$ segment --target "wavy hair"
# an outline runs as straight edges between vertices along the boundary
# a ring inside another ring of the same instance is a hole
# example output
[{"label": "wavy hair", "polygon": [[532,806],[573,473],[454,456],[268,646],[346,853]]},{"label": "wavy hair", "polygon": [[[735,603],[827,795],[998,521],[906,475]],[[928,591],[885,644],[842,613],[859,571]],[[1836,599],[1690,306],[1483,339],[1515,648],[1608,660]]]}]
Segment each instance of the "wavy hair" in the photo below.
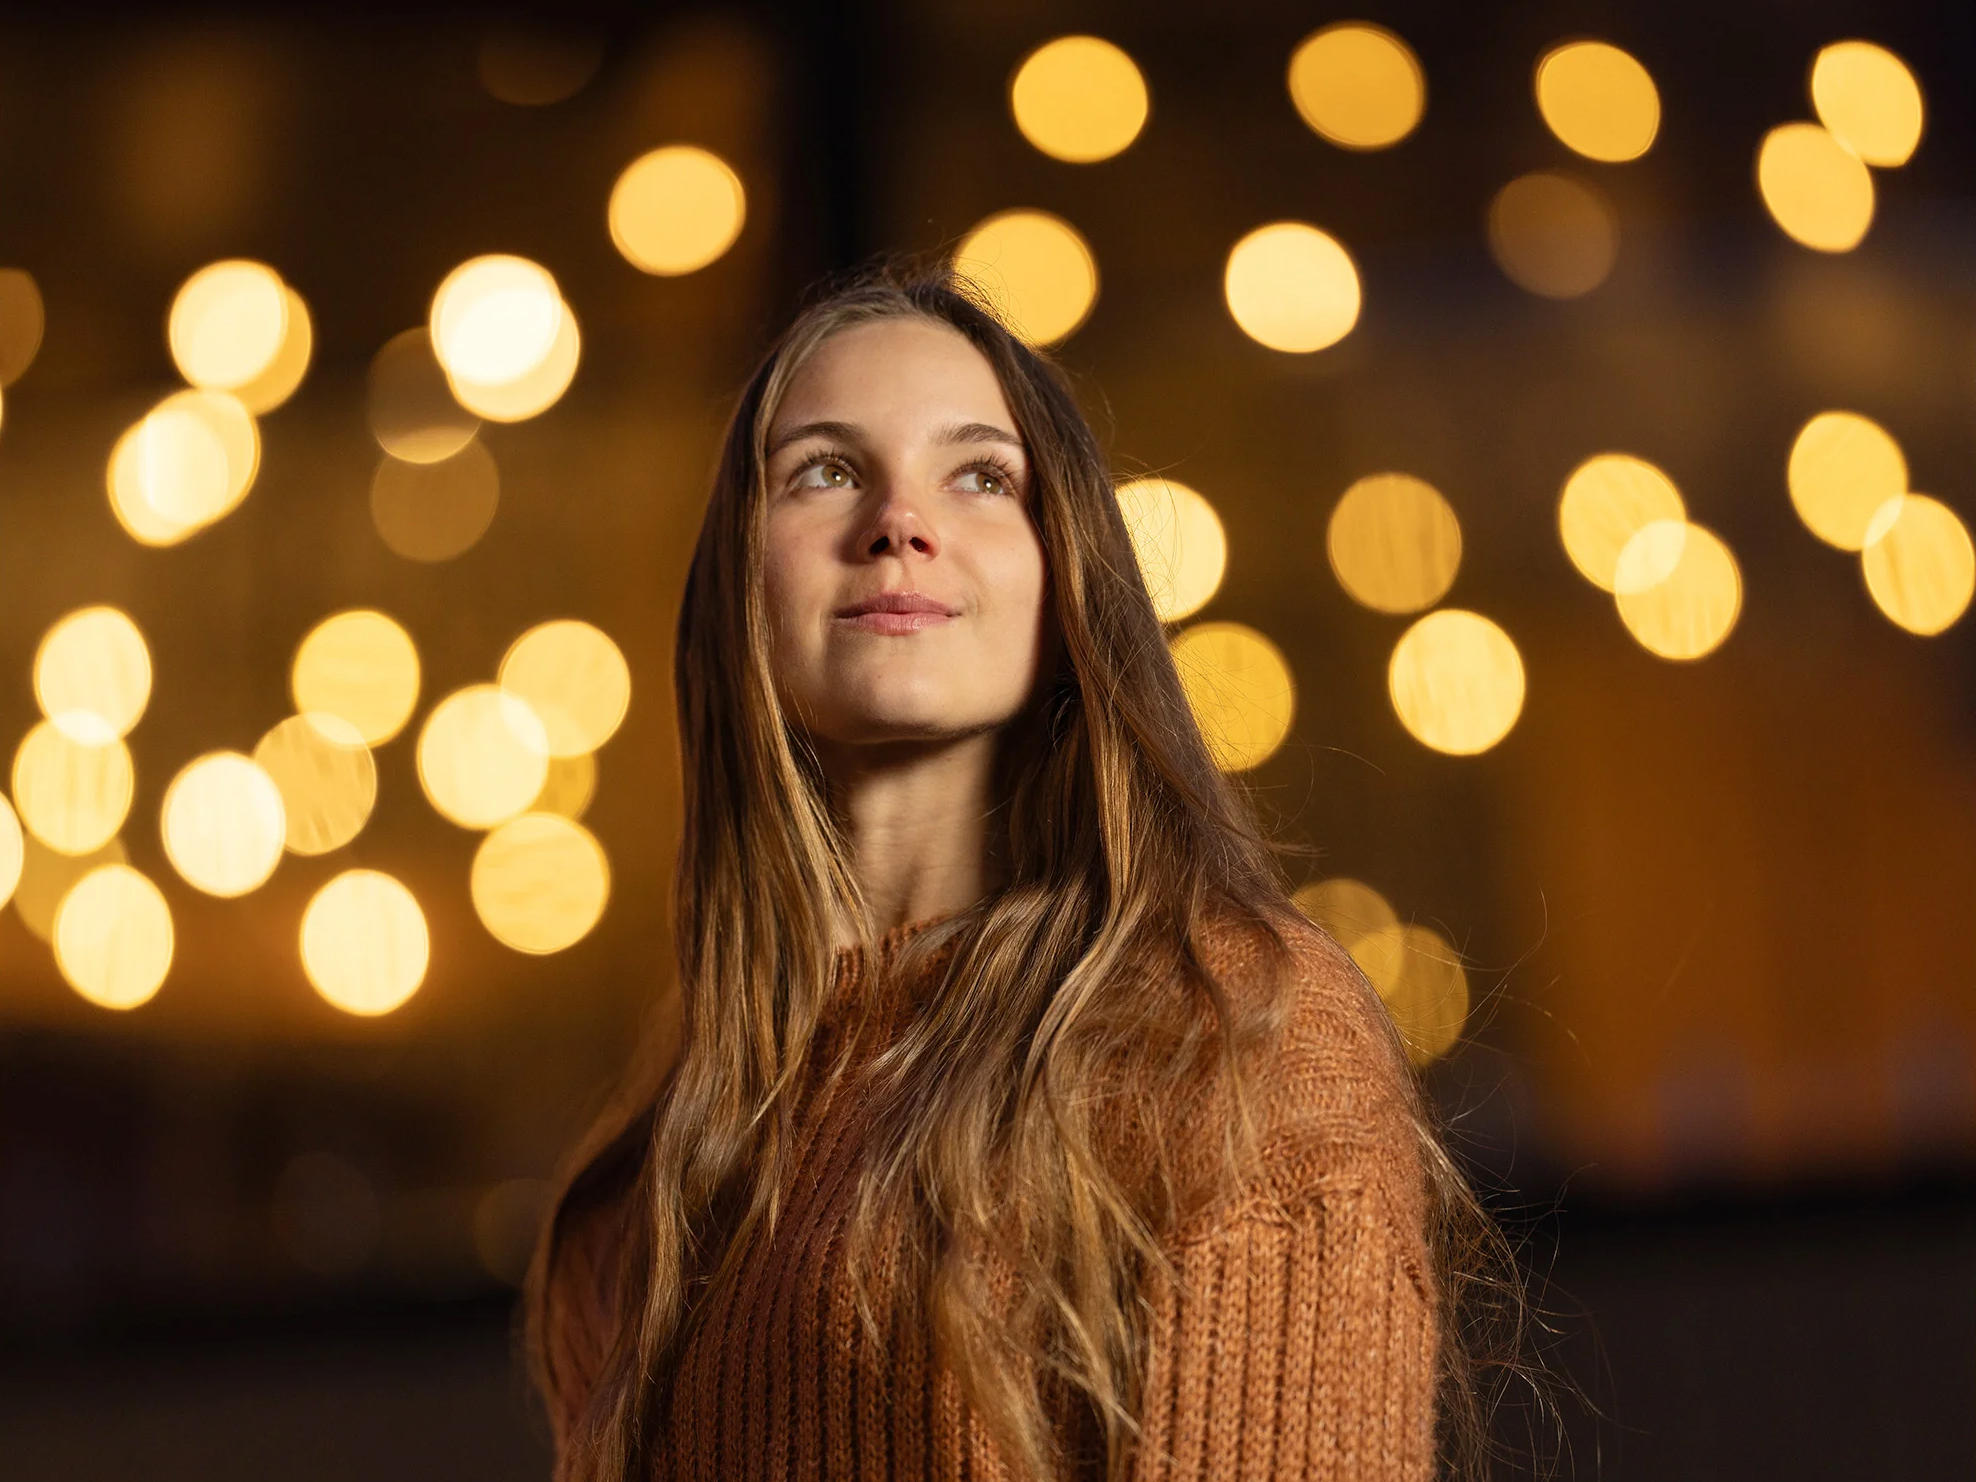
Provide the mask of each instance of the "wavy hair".
[{"label": "wavy hair", "polygon": [[[875,1321],[863,1279],[882,1240],[895,1240],[897,1300],[916,1304],[964,1393],[1022,1473],[1054,1478],[1063,1466],[1052,1396],[1078,1398],[1103,1431],[1109,1476],[1122,1476],[1134,1437],[1146,1342],[1140,1289],[1183,1194],[1159,1174],[1139,1178],[1108,1162],[1091,1088],[1123,1060],[1160,1096],[1220,1071],[1230,1097],[1224,1150],[1231,1177],[1255,1150],[1246,1058],[1281,1026],[1288,959],[1286,882],[1245,798],[1216,767],[1195,723],[1133,551],[1101,450],[1062,373],[1012,334],[970,287],[945,272],[880,268],[829,292],[798,315],[749,380],[730,423],[681,603],[675,673],[685,809],[672,904],[682,1025],[663,1087],[633,1077],[576,1157],[570,1189],[628,1163],[637,1214],[613,1349],[576,1429],[562,1438],[565,1482],[613,1482],[645,1472],[665,1374],[691,1334],[696,1294],[720,1282],[756,1227],[774,1225],[777,1189],[793,1144],[792,1103],[832,979],[835,922],[850,922],[871,961],[876,934],[813,748],[778,701],[762,583],[767,433],[792,379],[831,335],[875,321],[914,316],[958,331],[993,367],[1031,461],[1031,514],[1044,546],[1057,664],[1001,746],[994,848],[1004,885],[985,900],[907,941],[895,970],[908,975],[941,947],[953,947],[944,987],[912,1027],[869,1066],[875,1140],[860,1170],[848,1242],[864,1321]],[[1417,1117],[1433,1200],[1437,1265],[1472,1264],[1493,1230],[1424,1120]],[[1278,969],[1272,979],[1228,994],[1206,967],[1203,934],[1211,920],[1254,931]],[[1472,1397],[1451,1307],[1463,1281],[1443,1274],[1443,1415],[1465,1432]],[[560,1381],[541,1338],[564,1193],[532,1271],[529,1309],[538,1382],[552,1395]],[[1012,1313],[992,1304],[982,1251],[996,1251],[1021,1279]]]}]

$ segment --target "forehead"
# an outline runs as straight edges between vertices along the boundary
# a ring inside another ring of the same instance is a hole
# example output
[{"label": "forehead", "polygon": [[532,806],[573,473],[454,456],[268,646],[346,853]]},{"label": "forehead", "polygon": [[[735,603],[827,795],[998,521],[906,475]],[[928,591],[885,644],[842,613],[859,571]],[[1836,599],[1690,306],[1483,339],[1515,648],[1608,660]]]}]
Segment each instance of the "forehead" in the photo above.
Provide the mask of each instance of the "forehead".
[{"label": "forehead", "polygon": [[873,430],[983,422],[1014,429],[1000,382],[987,358],[958,331],[942,323],[918,317],[903,317],[859,325],[834,334],[815,350],[791,380],[769,431],[813,420],[852,421]]}]

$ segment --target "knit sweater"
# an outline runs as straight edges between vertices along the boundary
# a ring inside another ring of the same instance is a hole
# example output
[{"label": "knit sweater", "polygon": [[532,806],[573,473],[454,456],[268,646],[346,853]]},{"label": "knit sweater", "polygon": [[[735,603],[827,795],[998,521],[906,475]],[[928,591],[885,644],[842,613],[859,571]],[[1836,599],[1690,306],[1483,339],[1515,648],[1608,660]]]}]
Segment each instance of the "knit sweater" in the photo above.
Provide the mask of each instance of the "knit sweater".
[{"label": "knit sweater", "polygon": [[[1133,1482],[1217,1482],[1292,1478],[1417,1482],[1433,1474],[1437,1321],[1425,1229],[1424,1188],[1403,1061],[1383,1009],[1347,955],[1327,935],[1293,926],[1294,980],[1286,1024],[1257,1084],[1262,1133],[1259,1176],[1186,1209],[1165,1240],[1180,1282],[1147,1276],[1148,1342]],[[856,1094],[816,1098],[807,1087],[797,1103],[797,1139],[776,1224],[741,1255],[734,1279],[706,1293],[689,1341],[665,1380],[653,1482],[1000,1482],[1016,1475],[923,1330],[881,1306],[881,1337],[875,1342],[861,1324],[840,1256],[864,1125]],[[542,1343],[560,1459],[617,1334],[620,1261],[633,1212],[623,1178],[565,1209],[549,1277]],[[821,1065],[851,1007],[889,979],[883,968],[925,921],[893,929],[877,945],[877,968],[843,948],[814,1062]],[[1060,1411],[1060,1435],[1080,1482],[1104,1476],[1096,1423],[1084,1407]],[[1204,955],[1231,994],[1255,976],[1252,944],[1227,937]],[[1207,1169],[1221,1148],[1209,1117],[1168,1156]],[[895,1030],[927,983],[894,983],[875,1023]]]}]

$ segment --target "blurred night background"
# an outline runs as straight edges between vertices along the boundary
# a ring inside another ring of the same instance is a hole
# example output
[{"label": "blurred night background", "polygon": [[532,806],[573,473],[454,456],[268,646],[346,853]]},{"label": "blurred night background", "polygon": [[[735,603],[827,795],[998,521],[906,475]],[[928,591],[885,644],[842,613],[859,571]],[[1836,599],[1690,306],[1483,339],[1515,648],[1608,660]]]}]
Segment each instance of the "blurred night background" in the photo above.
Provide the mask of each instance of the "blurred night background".
[{"label": "blurred night background", "polygon": [[949,253],[1067,366],[1106,444],[1204,722],[1286,845],[1305,906],[1342,936],[1393,1006],[1463,1156],[1522,1246],[1551,1329],[1540,1354],[1589,1401],[1566,1400],[1562,1473],[1628,1482],[1969,1476],[1976,1438],[1976,624],[1967,619],[1976,480],[1976,10],[1944,1],[1325,5],[764,0],[730,5],[9,11],[0,21],[0,1034],[0,1475],[8,1479],[545,1479],[548,1441],[514,1356],[514,1291],[559,1153],[584,1125],[669,976],[666,894],[678,807],[670,689],[671,626],[724,415],[754,358],[820,276],[889,252]]}]

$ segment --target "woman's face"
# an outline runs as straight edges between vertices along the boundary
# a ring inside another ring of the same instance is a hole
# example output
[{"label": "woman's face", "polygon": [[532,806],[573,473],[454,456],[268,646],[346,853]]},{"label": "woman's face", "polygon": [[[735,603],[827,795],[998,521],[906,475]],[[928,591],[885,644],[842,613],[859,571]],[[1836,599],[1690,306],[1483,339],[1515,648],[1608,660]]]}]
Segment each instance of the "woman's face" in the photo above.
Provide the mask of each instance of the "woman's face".
[{"label": "woman's face", "polygon": [[817,739],[847,745],[959,737],[1000,727],[1022,710],[1037,685],[1046,633],[1044,552],[1030,509],[1030,467],[997,378],[987,359],[957,331],[931,320],[898,317],[838,332],[817,349],[790,383],[768,434],[765,591],[773,637],[775,677],[784,704]]}]

